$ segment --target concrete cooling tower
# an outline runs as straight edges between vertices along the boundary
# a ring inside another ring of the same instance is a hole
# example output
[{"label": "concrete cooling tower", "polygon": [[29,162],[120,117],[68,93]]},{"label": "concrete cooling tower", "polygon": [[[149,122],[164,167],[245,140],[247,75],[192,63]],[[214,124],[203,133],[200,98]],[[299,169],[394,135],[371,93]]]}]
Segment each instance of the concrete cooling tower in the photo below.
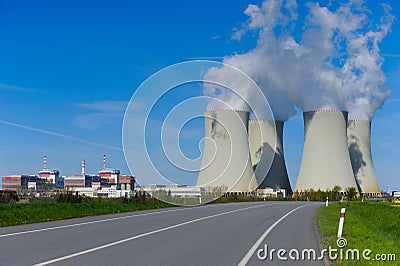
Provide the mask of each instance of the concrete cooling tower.
[{"label": "concrete cooling tower", "polygon": [[[284,122],[280,121],[266,120],[251,120],[249,124],[249,143],[251,159],[259,187],[260,188],[280,188],[284,189],[290,194],[292,191],[288,176],[284,157],[283,146],[283,132]],[[271,165],[271,157],[273,159]],[[270,169],[265,169],[266,167]]]},{"label": "concrete cooling tower", "polygon": [[207,188],[224,187],[224,192],[249,192],[257,188],[257,182],[252,167],[250,159],[248,140],[248,123],[249,113],[245,111],[223,110],[209,111],[205,113],[205,140],[201,168],[197,182],[197,186],[202,186]]},{"label": "concrete cooling tower", "polygon": [[367,120],[349,120],[347,130],[348,141],[348,145],[353,172],[357,182],[359,190],[364,194],[371,196],[381,196],[379,186],[377,182],[371,154],[370,138],[371,136],[371,122]]},{"label": "concrete cooling tower", "polygon": [[349,187],[357,187],[353,173],[347,143],[347,117],[348,113],[340,110],[320,110],[304,112],[304,147],[301,165],[295,191],[302,191],[310,189],[318,190],[319,189],[323,190],[332,189],[335,185],[339,185],[344,190]]}]

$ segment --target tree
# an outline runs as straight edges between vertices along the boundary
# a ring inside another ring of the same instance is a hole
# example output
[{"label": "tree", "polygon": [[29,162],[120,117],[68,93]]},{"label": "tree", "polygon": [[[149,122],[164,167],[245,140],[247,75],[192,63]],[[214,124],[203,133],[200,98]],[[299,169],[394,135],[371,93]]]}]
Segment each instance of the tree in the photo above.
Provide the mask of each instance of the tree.
[{"label": "tree", "polygon": [[339,185],[335,185],[333,189],[332,188],[333,197],[333,201],[337,201],[341,198],[338,197],[340,197],[340,193],[342,189]]},{"label": "tree", "polygon": [[357,194],[357,191],[355,187],[350,187],[346,189],[346,197],[348,201],[351,201],[356,198]]}]

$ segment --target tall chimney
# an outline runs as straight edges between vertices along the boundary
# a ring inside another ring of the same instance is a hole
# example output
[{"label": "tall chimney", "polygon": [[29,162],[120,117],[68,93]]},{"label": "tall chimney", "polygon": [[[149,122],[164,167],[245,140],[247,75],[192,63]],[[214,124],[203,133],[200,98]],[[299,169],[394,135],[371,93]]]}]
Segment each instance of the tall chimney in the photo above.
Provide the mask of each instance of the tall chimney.
[{"label": "tall chimney", "polygon": [[103,158],[103,168],[106,169],[106,156],[104,153]]},{"label": "tall chimney", "polygon": [[85,164],[85,160],[82,160],[82,175],[85,175],[85,166],[86,168]]},{"label": "tall chimney", "polygon": [[340,110],[318,110],[304,112],[304,145],[301,165],[295,191],[302,191],[311,189],[332,190],[337,184],[344,190],[350,187],[358,188],[353,174],[347,142],[347,119],[348,113]]},{"label": "tall chimney", "polygon": [[43,160],[44,164],[44,169],[47,169],[47,157],[48,156],[44,155],[44,162]]}]

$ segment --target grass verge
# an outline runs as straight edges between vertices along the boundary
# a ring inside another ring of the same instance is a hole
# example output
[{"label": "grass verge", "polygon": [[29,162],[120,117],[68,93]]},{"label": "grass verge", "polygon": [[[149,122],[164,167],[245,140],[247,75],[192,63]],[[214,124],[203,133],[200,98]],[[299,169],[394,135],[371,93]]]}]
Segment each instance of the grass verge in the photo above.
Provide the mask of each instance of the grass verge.
[{"label": "grass verge", "polygon": [[[335,260],[330,259],[333,265],[400,265],[400,205],[387,202],[348,202],[344,203],[338,203],[332,204],[328,207],[323,206],[317,210],[317,224],[319,231],[322,235],[323,243],[323,247],[327,249],[331,247],[338,250],[338,258]],[[340,211],[342,208],[346,208],[346,213],[342,238],[347,239],[347,246],[341,249],[336,245]],[[354,259],[349,249],[359,249],[360,260]],[[370,260],[364,259],[362,253],[368,249],[372,251],[369,255]],[[340,260],[340,253],[342,249],[343,255]],[[395,254],[395,262],[391,254]],[[348,259],[345,258],[348,253]],[[386,257],[385,261],[381,260]],[[389,256],[391,257],[389,262]]]},{"label": "grass verge", "polygon": [[[137,198],[129,199],[120,198],[110,199],[92,198],[77,196],[72,194],[61,197],[55,198],[36,198],[30,199],[25,202],[4,204],[0,202],[0,227],[35,223],[59,220],[99,215],[118,213],[142,210],[163,208],[176,206],[153,198],[147,199],[141,196]],[[233,196],[220,198],[206,204],[208,204],[261,201],[263,199],[252,197],[248,197],[233,195]],[[186,202],[188,205],[190,202]]]},{"label": "grass verge", "polygon": [[141,204],[137,203],[133,204],[119,203],[41,203],[19,204],[0,204],[0,227],[25,224],[67,219],[89,216],[126,212],[150,209],[172,207],[173,205],[161,202],[157,202],[153,203],[149,203]]}]

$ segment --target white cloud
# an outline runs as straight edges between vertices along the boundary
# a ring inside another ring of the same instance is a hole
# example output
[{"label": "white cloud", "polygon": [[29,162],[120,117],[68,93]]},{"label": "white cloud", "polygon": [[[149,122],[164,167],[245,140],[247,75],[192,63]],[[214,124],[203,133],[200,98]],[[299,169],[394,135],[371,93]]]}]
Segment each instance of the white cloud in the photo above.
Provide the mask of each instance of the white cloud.
[{"label": "white cloud", "polygon": [[104,112],[124,112],[129,102],[125,101],[97,101],[99,102],[89,103],[76,103],[73,105],[83,108],[88,109],[93,111]]},{"label": "white cloud", "polygon": [[[101,128],[105,126],[117,123],[122,127],[122,122],[123,118],[128,102],[124,101],[98,101],[91,103],[75,103],[74,105],[90,111],[91,112],[78,115],[73,119],[73,123],[77,126],[83,129],[91,131]],[[141,108],[140,104],[135,104],[136,108]]]},{"label": "white cloud", "polygon": [[37,91],[35,89],[23,87],[9,84],[1,83],[0,84],[0,90],[8,90],[22,92],[33,92]]},{"label": "white cloud", "polygon": [[221,38],[223,36],[219,35],[215,35],[211,37],[211,40],[216,40]]},{"label": "white cloud", "polygon": [[382,53],[381,55],[384,57],[400,57],[400,54],[396,54]]},{"label": "white cloud", "polygon": [[388,99],[387,102],[394,102],[392,103],[400,102],[400,98],[394,98],[392,99]]},{"label": "white cloud", "polygon": [[123,113],[116,113],[110,112],[112,113],[102,112],[95,112],[93,113],[89,113],[76,116],[73,120],[73,123],[77,126],[86,130],[92,131],[103,127],[109,125],[117,123],[122,127]]}]

